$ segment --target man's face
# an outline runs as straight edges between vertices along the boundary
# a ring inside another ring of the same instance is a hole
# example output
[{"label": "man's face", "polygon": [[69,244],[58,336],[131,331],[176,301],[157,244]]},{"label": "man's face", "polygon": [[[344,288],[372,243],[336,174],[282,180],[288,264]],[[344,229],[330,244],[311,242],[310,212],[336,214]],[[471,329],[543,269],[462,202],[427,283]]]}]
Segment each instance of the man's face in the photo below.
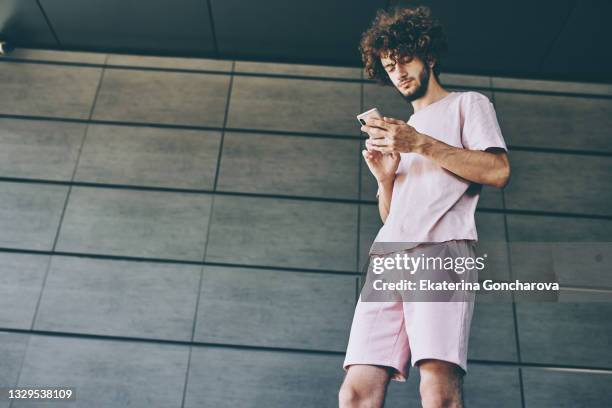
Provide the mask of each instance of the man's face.
[{"label": "man's face", "polygon": [[408,57],[400,58],[397,62],[390,58],[383,56],[381,62],[389,77],[394,86],[405,99],[410,102],[420,98],[425,95],[427,91],[431,68],[423,63],[421,59],[417,57],[411,59]]}]

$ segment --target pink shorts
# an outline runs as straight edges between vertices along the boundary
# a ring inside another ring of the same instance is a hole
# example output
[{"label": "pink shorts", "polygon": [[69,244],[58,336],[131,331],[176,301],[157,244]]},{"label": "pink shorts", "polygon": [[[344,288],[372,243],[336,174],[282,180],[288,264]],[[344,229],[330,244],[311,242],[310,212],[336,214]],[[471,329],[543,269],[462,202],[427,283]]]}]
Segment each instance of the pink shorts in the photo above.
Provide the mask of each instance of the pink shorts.
[{"label": "pink shorts", "polygon": [[[391,367],[395,370],[391,379],[397,381],[407,381],[410,360],[412,367],[421,359],[437,359],[454,363],[467,372],[467,361],[468,341],[474,306],[474,302],[417,301],[413,302],[397,301],[363,302],[361,294],[356,306],[343,367],[345,371],[353,364],[379,365]],[[457,244],[462,245],[460,240]]]}]

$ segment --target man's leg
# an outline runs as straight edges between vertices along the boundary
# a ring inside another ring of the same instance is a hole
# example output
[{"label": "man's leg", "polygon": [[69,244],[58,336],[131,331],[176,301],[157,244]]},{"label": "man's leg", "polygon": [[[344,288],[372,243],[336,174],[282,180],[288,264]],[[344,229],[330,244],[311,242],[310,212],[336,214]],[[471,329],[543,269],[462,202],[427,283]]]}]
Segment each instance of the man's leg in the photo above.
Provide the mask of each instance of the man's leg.
[{"label": "man's leg", "polygon": [[463,408],[463,378],[465,373],[458,365],[445,361],[433,359],[424,359],[416,363],[420,370],[420,385],[419,389],[423,408]]},{"label": "man's leg", "polygon": [[339,391],[339,408],[383,408],[387,388],[390,380],[392,369],[389,367],[373,365],[355,364],[348,367],[344,380]]}]

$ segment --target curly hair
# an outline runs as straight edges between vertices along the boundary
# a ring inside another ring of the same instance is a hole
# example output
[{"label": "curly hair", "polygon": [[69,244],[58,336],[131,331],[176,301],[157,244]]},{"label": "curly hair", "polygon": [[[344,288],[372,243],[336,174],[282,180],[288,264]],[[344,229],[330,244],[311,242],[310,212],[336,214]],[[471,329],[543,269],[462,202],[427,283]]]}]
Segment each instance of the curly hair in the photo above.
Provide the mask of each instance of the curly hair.
[{"label": "curly hair", "polygon": [[369,29],[363,33],[359,47],[366,72],[370,79],[374,79],[381,84],[392,84],[380,60],[381,56],[385,56],[397,61],[406,58],[410,59],[417,57],[425,63],[433,59],[437,62],[432,69],[437,80],[440,72],[440,58],[447,50],[447,42],[441,24],[431,17],[431,10],[425,6],[420,6],[413,8],[398,8],[391,12],[379,10]]}]

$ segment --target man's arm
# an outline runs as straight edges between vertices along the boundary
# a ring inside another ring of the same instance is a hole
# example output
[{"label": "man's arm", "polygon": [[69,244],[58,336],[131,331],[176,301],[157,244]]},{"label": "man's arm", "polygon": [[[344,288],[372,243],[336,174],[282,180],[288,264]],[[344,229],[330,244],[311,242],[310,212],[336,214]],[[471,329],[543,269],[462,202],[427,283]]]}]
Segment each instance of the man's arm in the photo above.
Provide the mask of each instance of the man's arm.
[{"label": "man's arm", "polygon": [[383,153],[398,152],[414,152],[430,159],[449,171],[467,180],[480,184],[484,184],[502,188],[506,185],[510,177],[510,167],[507,155],[503,149],[497,148],[491,151],[470,150],[451,146],[428,135],[419,132],[414,128],[402,121],[390,118],[383,120],[370,118],[365,121],[368,125],[362,126],[361,130],[370,134],[370,147]]},{"label": "man's arm", "polygon": [[379,190],[378,203],[379,212],[383,223],[385,223],[388,216],[390,209],[394,182],[392,179],[391,181],[379,182],[378,185]]},{"label": "man's arm", "polygon": [[502,148],[495,148],[488,151],[469,150],[452,146],[427,135],[421,134],[421,142],[417,144],[414,152],[418,153],[432,160],[442,167],[467,180],[480,184],[490,185],[498,188],[502,188],[506,186],[510,177],[510,167],[507,154]]}]

